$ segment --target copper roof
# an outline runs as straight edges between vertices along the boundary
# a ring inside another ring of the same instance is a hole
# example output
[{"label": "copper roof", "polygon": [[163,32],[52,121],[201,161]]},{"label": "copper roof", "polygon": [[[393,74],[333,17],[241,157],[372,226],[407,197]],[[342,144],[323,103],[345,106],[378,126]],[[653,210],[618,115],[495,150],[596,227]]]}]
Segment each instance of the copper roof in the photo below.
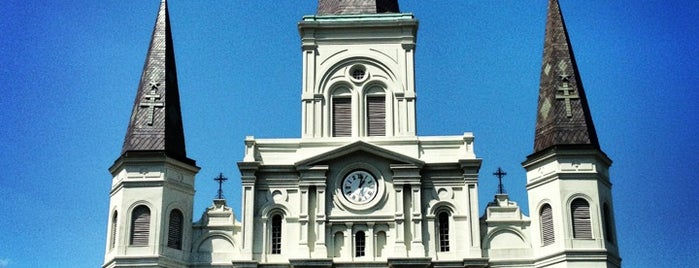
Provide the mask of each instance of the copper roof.
[{"label": "copper roof", "polygon": [[599,145],[583,86],[558,1],[554,0],[549,0],[544,47],[543,59],[539,94],[535,134],[534,153],[542,151],[553,146],[564,145],[585,145],[599,149]]},{"label": "copper roof", "polygon": [[184,133],[182,123],[176,69],[172,37],[166,0],[162,0],[156,21],[133,107],[132,113],[122,149],[122,154],[139,151],[161,152],[176,159],[192,163],[193,160],[188,159],[186,155]]},{"label": "copper roof", "polygon": [[397,0],[319,0],[317,15],[362,14],[389,13],[399,13],[399,6]]}]

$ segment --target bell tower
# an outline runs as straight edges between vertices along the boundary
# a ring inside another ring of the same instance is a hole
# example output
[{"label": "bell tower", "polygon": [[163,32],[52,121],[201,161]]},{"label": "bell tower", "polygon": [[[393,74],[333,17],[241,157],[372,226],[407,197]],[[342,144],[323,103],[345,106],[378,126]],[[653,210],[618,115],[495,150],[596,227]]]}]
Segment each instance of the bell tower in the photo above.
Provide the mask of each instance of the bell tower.
[{"label": "bell tower", "polygon": [[352,0],[348,1],[330,0],[319,0],[317,15],[305,16],[298,26],[302,44],[303,73],[302,110],[302,138],[390,136],[416,136],[414,68],[414,53],[418,22],[411,13],[399,13],[397,0]]},{"label": "bell tower", "polygon": [[538,104],[534,151],[522,164],[527,173],[527,186],[532,228],[532,245],[536,267],[574,267],[602,267],[619,267],[621,261],[616,244],[611,184],[608,171],[612,162],[600,148],[582,83],[558,1],[549,0]]},{"label": "bell tower", "polygon": [[160,6],[133,107],[121,154],[109,170],[113,176],[110,194],[109,216],[105,260],[103,267],[131,267],[137,264],[141,267],[187,267],[186,263],[190,253],[194,186],[194,176],[199,170],[194,160],[187,157],[181,115],[172,37],[166,0],[162,0]]}]

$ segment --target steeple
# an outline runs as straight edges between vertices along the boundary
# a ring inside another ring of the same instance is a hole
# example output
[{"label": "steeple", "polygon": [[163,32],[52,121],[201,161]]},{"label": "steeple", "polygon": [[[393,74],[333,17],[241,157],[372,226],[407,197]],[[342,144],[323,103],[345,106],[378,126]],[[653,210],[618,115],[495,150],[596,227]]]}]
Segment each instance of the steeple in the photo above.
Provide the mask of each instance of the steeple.
[{"label": "steeple", "polygon": [[162,0],[156,21],[133,107],[132,113],[121,153],[126,156],[133,152],[161,152],[173,158],[190,163],[195,162],[186,156],[184,133],[182,123],[175,60],[172,37],[166,0]]},{"label": "steeple", "polygon": [[600,149],[584,90],[571,45],[559,5],[558,0],[549,0],[548,7],[543,59],[538,104],[534,149],[534,154],[554,146],[579,145]]},{"label": "steeple", "polygon": [[387,13],[399,13],[399,6],[397,0],[319,0],[317,15],[329,15],[336,14],[334,15],[347,14],[364,14]]}]

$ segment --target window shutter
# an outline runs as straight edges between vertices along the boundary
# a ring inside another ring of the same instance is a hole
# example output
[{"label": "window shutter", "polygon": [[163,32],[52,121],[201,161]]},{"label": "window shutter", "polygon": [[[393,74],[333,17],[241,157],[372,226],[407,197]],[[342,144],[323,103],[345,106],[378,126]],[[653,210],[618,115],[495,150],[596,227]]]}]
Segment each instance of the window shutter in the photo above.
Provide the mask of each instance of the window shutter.
[{"label": "window shutter", "polygon": [[116,210],[113,215],[111,226],[111,234],[110,245],[110,249],[115,247],[116,243],[117,235],[117,225],[118,215]]},{"label": "window shutter", "polygon": [[367,132],[369,136],[386,136],[385,129],[386,121],[385,96],[377,96],[375,97],[367,97]]},{"label": "window shutter", "polygon": [[541,226],[542,240],[544,246],[552,244],[555,242],[554,228],[552,216],[552,210],[550,205],[546,204],[542,208],[540,212]]},{"label": "window shutter", "polygon": [[168,234],[168,247],[176,249],[182,249],[182,242],[183,232],[182,234],[183,226],[183,217],[182,213],[178,210],[173,210],[170,214]]},{"label": "window shutter", "polygon": [[347,137],[351,136],[352,132],[351,119],[351,98],[332,98],[333,107],[332,120],[333,120],[332,127],[333,137]]},{"label": "window shutter", "polygon": [[130,240],[130,245],[140,246],[144,246],[148,245],[150,226],[150,210],[145,206],[139,206],[133,210],[132,217],[132,228]]},{"label": "window shutter", "polygon": [[588,202],[582,199],[577,199],[572,202],[571,206],[571,210],[573,222],[573,234],[574,238],[581,239],[592,239],[591,222],[590,217],[589,206]]}]

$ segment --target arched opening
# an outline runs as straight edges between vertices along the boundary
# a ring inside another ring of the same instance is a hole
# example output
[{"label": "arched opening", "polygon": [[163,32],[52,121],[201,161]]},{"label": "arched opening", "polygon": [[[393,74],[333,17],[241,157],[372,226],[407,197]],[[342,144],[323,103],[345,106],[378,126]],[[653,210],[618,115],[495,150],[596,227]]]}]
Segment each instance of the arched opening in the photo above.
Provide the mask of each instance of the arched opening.
[{"label": "arched opening", "polygon": [[573,233],[573,237],[576,239],[591,239],[592,237],[590,210],[589,203],[585,200],[581,198],[576,198],[571,204],[572,225]]},{"label": "arched opening", "polygon": [[554,227],[553,223],[552,210],[551,206],[548,204],[544,204],[541,208],[539,213],[540,219],[541,235],[543,246],[546,246],[554,243],[555,241]]},{"label": "arched opening", "polygon": [[112,249],[116,246],[117,234],[117,230],[118,212],[116,211],[114,211],[111,221],[111,224],[110,229],[111,227],[110,236],[110,249]]},{"label": "arched opening", "polygon": [[439,240],[439,252],[447,252],[450,250],[449,231],[449,213],[445,211],[438,213],[438,223],[437,221]]},{"label": "arched opening", "polygon": [[175,209],[170,212],[168,235],[168,239],[167,246],[171,248],[178,249],[182,250],[183,226],[183,214],[179,210]]},{"label": "arched opening", "polygon": [[331,122],[332,129],[331,129],[333,137],[350,137],[352,134],[352,110],[351,91],[345,87],[341,87],[333,90],[331,102],[332,102],[331,112],[332,124]]},{"label": "arched opening", "polygon": [[143,205],[139,205],[133,210],[131,220],[131,226],[130,245],[135,246],[147,246],[149,241],[150,223],[150,210],[147,206]]}]

